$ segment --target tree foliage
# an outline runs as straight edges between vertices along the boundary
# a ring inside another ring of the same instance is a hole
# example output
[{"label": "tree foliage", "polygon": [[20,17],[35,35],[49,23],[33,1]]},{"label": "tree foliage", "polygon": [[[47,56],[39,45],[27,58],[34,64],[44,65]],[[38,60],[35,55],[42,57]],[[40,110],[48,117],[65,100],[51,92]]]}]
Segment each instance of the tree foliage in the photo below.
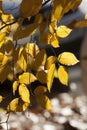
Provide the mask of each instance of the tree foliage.
[{"label": "tree foliage", "polygon": [[[22,0],[22,2],[20,6],[20,16],[19,18],[15,20],[15,18],[11,15],[13,14],[6,14],[2,9],[2,1],[0,0],[0,82],[3,83],[7,78],[13,82],[12,88],[12,92],[13,96],[12,101],[8,104],[7,109],[8,112],[13,111],[23,111],[27,109],[32,103],[31,102],[31,90],[36,99],[37,103],[38,103],[44,108],[49,110],[51,109],[51,105],[50,100],[47,96],[46,93],[51,91],[51,89],[55,73],[56,70],[56,76],[62,84],[67,85],[68,85],[68,73],[66,67],[67,66],[71,66],[76,64],[79,62],[75,56],[75,55],[69,52],[64,52],[58,55],[50,56],[47,55],[45,48],[49,45],[53,48],[59,48],[60,44],[58,39],[59,37],[64,38],[68,36],[71,32],[73,28],[83,26],[85,25],[80,23],[84,21],[70,23],[69,27],[64,25],[59,25],[57,24],[61,19],[65,13],[66,13],[70,10],[74,11],[78,6],[81,2],[83,0],[53,0],[51,4],[52,10],[42,14],[41,10],[44,5],[42,4],[43,0]],[[39,34],[39,35],[38,39],[39,43],[43,45],[43,49],[40,49],[38,45],[34,39],[32,42],[32,37],[38,30]],[[17,42],[17,40],[25,38],[25,37],[29,36],[30,40],[26,43],[24,43],[21,47]],[[39,81],[39,85],[33,90],[32,87],[32,83],[36,81]],[[23,23],[26,18],[28,21],[28,25],[24,26],[23,27]],[[0,103],[5,97],[3,98],[0,94]],[[87,27],[87,22],[85,24]]]}]

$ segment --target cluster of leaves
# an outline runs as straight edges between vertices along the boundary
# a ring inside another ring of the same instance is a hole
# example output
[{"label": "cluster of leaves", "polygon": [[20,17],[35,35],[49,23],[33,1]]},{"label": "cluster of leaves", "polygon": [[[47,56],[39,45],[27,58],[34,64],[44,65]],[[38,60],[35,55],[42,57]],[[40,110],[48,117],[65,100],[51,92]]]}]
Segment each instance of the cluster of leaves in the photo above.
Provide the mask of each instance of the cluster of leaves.
[{"label": "cluster of leaves", "polygon": [[[35,43],[30,40],[29,42],[25,43],[21,46],[17,44],[17,40],[24,38],[28,36],[31,37],[36,33],[38,29],[39,33],[39,42],[45,47],[49,45],[53,47],[54,48],[59,48],[60,44],[58,39],[59,37],[64,38],[68,36],[71,33],[72,29],[71,29],[66,26],[62,25],[58,26],[57,23],[60,22],[60,21],[64,14],[70,10],[75,10],[81,2],[81,0],[75,0],[73,3],[73,0],[53,0],[51,4],[52,8],[52,12],[41,13],[42,4],[43,0],[22,0],[22,2],[20,6],[20,15],[19,19],[15,20],[15,19],[11,14],[7,14],[3,12],[2,7],[2,1],[0,0],[0,82],[3,83],[7,78],[13,81],[12,89],[13,97],[12,101],[8,104],[7,109],[8,112],[13,111],[23,111],[27,109],[31,104],[31,99],[30,101],[31,95],[32,86],[31,84],[36,81],[39,81],[40,85],[36,86],[34,90],[32,92],[35,97],[36,101],[44,108],[49,110],[50,108],[51,110],[51,104],[49,99],[45,93],[50,92],[52,85],[54,77],[58,78],[61,83],[65,85],[68,85],[68,73],[65,66],[69,66],[74,65],[79,62],[75,56],[75,55],[69,52],[63,52],[61,53],[57,56],[47,56],[45,49],[40,49],[36,43]],[[28,24],[27,26],[23,27],[23,21],[27,18],[29,22],[33,17],[33,21]],[[0,103],[5,97],[0,96]],[[56,65],[57,63],[57,67],[56,69]]]}]

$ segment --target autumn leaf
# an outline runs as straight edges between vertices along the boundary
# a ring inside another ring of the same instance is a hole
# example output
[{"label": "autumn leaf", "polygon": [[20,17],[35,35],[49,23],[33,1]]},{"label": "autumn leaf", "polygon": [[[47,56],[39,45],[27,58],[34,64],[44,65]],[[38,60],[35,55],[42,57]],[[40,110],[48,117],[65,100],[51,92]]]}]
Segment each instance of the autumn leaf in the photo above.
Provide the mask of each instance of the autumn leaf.
[{"label": "autumn leaf", "polygon": [[20,112],[24,111],[28,108],[29,104],[30,103],[25,103],[21,104],[19,100],[19,98],[16,98],[12,100],[7,107],[7,112]]},{"label": "autumn leaf", "polygon": [[12,100],[9,104],[7,108],[7,111],[9,112],[13,111],[11,112],[16,112],[17,110],[19,99],[20,98],[16,98]]},{"label": "autumn leaf", "polygon": [[58,58],[58,62],[60,62],[62,64],[69,66],[77,64],[79,61],[78,59],[77,61],[77,59],[73,53],[69,52],[64,52],[60,54],[59,54]]},{"label": "autumn leaf", "polygon": [[19,86],[19,94],[22,100],[27,103],[29,104],[30,102],[30,94],[28,88],[25,86],[27,85],[21,84]]},{"label": "autumn leaf", "polygon": [[56,58],[55,56],[49,56],[46,61],[45,64],[44,68],[47,70],[51,68],[50,67],[54,62],[55,64]]},{"label": "autumn leaf", "polygon": [[33,16],[38,13],[40,9],[42,4],[42,0],[37,0],[39,1],[33,0],[34,1],[28,0],[22,0],[22,2],[20,6],[20,16],[24,18]]},{"label": "autumn leaf", "polygon": [[44,94],[47,92],[47,88],[44,86],[39,86],[37,87],[36,87],[34,91],[35,95],[39,95]]},{"label": "autumn leaf", "polygon": [[45,109],[50,110],[52,109],[51,103],[49,99],[45,94],[47,90],[48,89],[44,86],[38,86],[34,91],[36,98],[37,103],[42,107]]},{"label": "autumn leaf", "polygon": [[3,98],[0,94],[0,104],[2,102]]},{"label": "autumn leaf", "polygon": [[66,37],[71,33],[72,29],[71,29],[66,26],[62,25],[60,26],[56,29],[56,33],[58,37],[65,38]]},{"label": "autumn leaf", "polygon": [[15,91],[17,90],[19,83],[18,81],[14,81],[13,84],[12,89],[13,87],[13,95],[15,95]]},{"label": "autumn leaf", "polygon": [[11,70],[11,68],[9,64],[8,65],[9,61],[7,56],[6,56],[2,53],[0,53],[0,81],[1,83],[6,80],[7,77]]},{"label": "autumn leaf", "polygon": [[37,57],[36,56],[39,52],[39,47],[34,43],[26,43],[24,47],[24,49],[25,49],[27,54],[31,56],[33,58]]},{"label": "autumn leaf", "polygon": [[58,69],[58,78],[61,83],[65,85],[68,85],[68,73],[65,68],[65,67],[60,65]]},{"label": "autumn leaf", "polygon": [[37,72],[36,76],[39,81],[44,84],[45,83],[47,83],[47,73],[43,70],[41,70]]},{"label": "autumn leaf", "polygon": [[25,50],[23,49],[19,55],[18,65],[19,64],[21,68],[21,70],[22,68],[25,72],[27,68],[27,55]]},{"label": "autumn leaf", "polygon": [[3,14],[1,15],[1,19],[4,23],[8,24],[13,22],[14,21],[14,17],[10,14]]},{"label": "autumn leaf", "polygon": [[34,70],[38,70],[40,66],[44,65],[46,60],[47,54],[46,56],[46,51],[44,50],[42,50],[36,55],[35,60],[33,63],[33,66]]},{"label": "autumn leaf", "polygon": [[19,75],[18,82],[19,80],[19,83],[25,84],[29,84],[35,81],[36,80],[38,79],[33,75],[34,74],[27,72],[22,73],[24,74]]},{"label": "autumn leaf", "polygon": [[55,69],[55,64],[52,64],[50,67],[49,71],[48,69],[47,78],[47,87],[49,91],[50,91],[53,81]]}]

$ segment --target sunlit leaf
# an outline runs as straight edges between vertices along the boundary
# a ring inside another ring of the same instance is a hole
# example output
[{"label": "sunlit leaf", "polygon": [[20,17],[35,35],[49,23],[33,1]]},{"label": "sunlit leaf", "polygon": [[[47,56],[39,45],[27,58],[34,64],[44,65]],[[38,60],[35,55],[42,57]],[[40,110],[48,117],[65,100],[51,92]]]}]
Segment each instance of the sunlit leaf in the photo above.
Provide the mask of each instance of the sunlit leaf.
[{"label": "sunlit leaf", "polygon": [[27,67],[27,55],[25,50],[23,49],[19,56],[19,61],[18,62],[21,68],[25,71],[26,71]]},{"label": "sunlit leaf", "polygon": [[24,102],[30,103],[30,94],[28,89],[24,84],[20,84],[19,87],[19,94],[21,98]]},{"label": "sunlit leaf", "polygon": [[40,86],[36,87],[34,91],[35,95],[40,96],[38,95],[45,94],[47,92],[47,88],[44,86]]},{"label": "sunlit leaf", "polygon": [[26,103],[21,103],[19,99],[20,98],[16,98],[12,100],[7,107],[7,112],[22,112],[26,110],[28,108],[29,104],[29,103],[24,102]]},{"label": "sunlit leaf", "polygon": [[58,27],[56,31],[57,36],[62,37],[60,38],[65,38],[66,37],[70,34],[72,30],[66,26],[62,25]]},{"label": "sunlit leaf", "polygon": [[0,104],[2,102],[3,98],[0,94]]},{"label": "sunlit leaf", "polygon": [[9,112],[13,111],[11,112],[16,112],[17,110],[19,99],[20,98],[16,98],[12,100],[9,104],[7,108],[7,111]]},{"label": "sunlit leaf", "polygon": [[39,50],[38,46],[34,43],[27,43],[27,45],[26,43],[24,47],[25,49],[27,54],[28,54],[33,58],[35,58],[39,51]]},{"label": "sunlit leaf", "polygon": [[53,3],[53,14],[51,15],[55,15],[54,16],[58,21],[62,18],[64,14],[68,12],[70,10],[74,10],[72,11],[76,10],[79,5],[82,1],[83,0],[75,0],[73,3],[73,0],[54,0]]},{"label": "sunlit leaf", "polygon": [[6,56],[2,53],[0,53],[0,81],[1,83],[6,80],[7,77],[11,70],[11,67],[8,59],[7,56]]},{"label": "sunlit leaf", "polygon": [[50,88],[51,89],[54,77],[55,68],[55,64],[52,64],[50,67],[49,71],[48,69],[47,78],[47,87],[50,92]]},{"label": "sunlit leaf", "polygon": [[17,90],[19,83],[18,81],[14,81],[13,84],[12,88],[13,86],[13,95],[15,95],[15,91]]},{"label": "sunlit leaf", "polygon": [[19,81],[20,83],[29,84],[35,81],[36,80],[38,79],[31,73],[27,72],[26,72],[20,75],[19,76]]},{"label": "sunlit leaf", "polygon": [[50,67],[54,62],[55,64],[56,58],[55,56],[51,56],[49,57],[48,57],[46,61],[45,66],[44,66],[46,70],[50,69]]},{"label": "sunlit leaf", "polygon": [[47,73],[43,70],[41,70],[37,72],[36,76],[38,80],[42,83],[47,83]]},{"label": "sunlit leaf", "polygon": [[61,83],[65,85],[68,85],[68,73],[64,66],[59,66],[58,71],[58,77]]},{"label": "sunlit leaf", "polygon": [[41,97],[37,96],[36,99],[37,103],[43,108],[49,110],[53,109],[52,108],[51,103],[48,97],[47,96],[42,94],[42,95],[39,96]]},{"label": "sunlit leaf", "polygon": [[51,21],[51,22],[49,26],[49,31],[53,34],[55,31],[57,27],[57,22],[58,21],[55,20]]},{"label": "sunlit leaf", "polygon": [[0,48],[4,42],[3,43],[4,39],[5,41],[6,33],[4,32],[0,34]]},{"label": "sunlit leaf", "polygon": [[53,47],[55,48],[59,47],[59,42],[57,37],[55,36],[57,35],[52,35],[51,39],[50,37],[50,42]]},{"label": "sunlit leaf", "polygon": [[73,53],[69,52],[64,52],[60,54],[59,53],[58,60],[61,64],[62,64],[70,66],[73,65],[77,64],[79,61],[78,59],[77,61],[77,59]]},{"label": "sunlit leaf", "polygon": [[1,17],[2,21],[7,24],[12,23],[14,19],[14,17],[10,14],[2,14]]}]

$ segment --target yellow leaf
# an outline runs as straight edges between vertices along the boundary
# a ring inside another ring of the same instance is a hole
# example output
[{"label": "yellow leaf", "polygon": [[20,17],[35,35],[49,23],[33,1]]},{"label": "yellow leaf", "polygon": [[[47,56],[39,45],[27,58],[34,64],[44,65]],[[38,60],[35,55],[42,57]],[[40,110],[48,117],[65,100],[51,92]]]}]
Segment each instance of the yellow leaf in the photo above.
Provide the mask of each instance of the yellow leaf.
[{"label": "yellow leaf", "polygon": [[54,62],[55,64],[56,58],[55,56],[51,56],[47,58],[44,68],[47,70],[51,68],[50,67]]},{"label": "yellow leaf", "polygon": [[1,17],[2,21],[7,24],[12,23],[14,21],[14,17],[10,14],[2,14]]},{"label": "yellow leaf", "polygon": [[44,65],[46,60],[46,54],[45,50],[41,50],[36,56],[35,58],[34,65],[33,66],[34,70],[38,70],[40,66]]},{"label": "yellow leaf", "polygon": [[49,26],[49,31],[53,34],[55,31],[57,27],[57,22],[58,21],[55,20],[51,21],[51,22]]},{"label": "yellow leaf", "polygon": [[35,81],[36,80],[38,79],[31,73],[27,72],[24,73],[19,76],[19,81],[18,79],[19,83],[29,84]]},{"label": "yellow leaf", "polygon": [[9,112],[13,111],[11,112],[16,112],[17,110],[19,99],[20,98],[16,98],[12,100],[9,104],[7,108],[7,111]]},{"label": "yellow leaf", "polygon": [[66,26],[62,25],[58,27],[56,31],[57,36],[62,37],[60,38],[65,38],[66,37],[71,33],[72,29],[71,29]]},{"label": "yellow leaf", "polygon": [[28,89],[24,84],[20,84],[19,87],[19,94],[21,98],[24,102],[30,103],[30,94]]},{"label": "yellow leaf", "polygon": [[27,43],[27,45],[26,43],[24,47],[25,49],[27,54],[28,54],[33,58],[35,58],[39,51],[39,50],[38,46],[34,43]]},{"label": "yellow leaf", "polygon": [[38,80],[42,83],[47,83],[47,73],[45,71],[41,70],[37,72],[36,76]]},{"label": "yellow leaf", "polygon": [[7,77],[11,70],[11,67],[7,56],[6,56],[2,53],[0,53],[0,80],[1,84],[4,80],[6,80]]},{"label": "yellow leaf", "polygon": [[30,104],[25,102],[26,103],[21,103],[19,100],[19,98],[16,98],[12,100],[7,107],[7,112],[21,112],[26,110]]},{"label": "yellow leaf", "polygon": [[65,85],[68,85],[68,73],[65,68],[64,66],[59,66],[58,71],[58,77],[60,82]]},{"label": "yellow leaf", "polygon": [[40,95],[45,94],[47,92],[47,88],[44,86],[40,86],[36,87],[34,91],[35,95],[39,96]]},{"label": "yellow leaf", "polygon": [[53,47],[55,48],[59,47],[59,42],[57,37],[55,36],[57,35],[52,35],[51,39],[50,37],[50,42]]},{"label": "yellow leaf", "polygon": [[47,96],[42,94],[42,95],[39,96],[41,97],[37,96],[36,95],[36,100],[38,104],[41,104],[39,105],[45,109],[50,110],[52,109],[51,103],[48,97]]},{"label": "yellow leaf", "polygon": [[54,16],[58,21],[62,18],[64,14],[68,12],[69,10],[73,10],[73,11],[77,9],[77,8],[81,2],[83,0],[75,0],[73,3],[73,0],[54,0],[53,3],[53,10],[52,17],[54,14]]},{"label": "yellow leaf", "polygon": [[25,102],[22,106],[22,111],[25,111],[28,107],[30,104],[31,103],[27,103]]},{"label": "yellow leaf", "polygon": [[18,62],[21,68],[25,71],[26,71],[27,67],[27,55],[25,50],[23,49],[21,53],[19,55],[19,61]]},{"label": "yellow leaf", "polygon": [[3,98],[0,94],[0,104],[2,102]]},{"label": "yellow leaf", "polygon": [[63,64],[69,66],[77,64],[79,61],[78,59],[77,61],[77,59],[73,53],[69,52],[64,52],[60,54],[59,53],[58,60],[61,64]]},{"label": "yellow leaf", "polygon": [[34,1],[30,0],[22,0],[22,2],[20,6],[20,16],[25,18],[28,17],[33,16],[38,13],[40,9],[42,4],[42,0],[37,0],[39,1],[33,0]]},{"label": "yellow leaf", "polygon": [[[0,34],[0,45],[3,40],[5,40],[6,34],[6,33],[4,32]],[[0,46],[1,48],[1,44]]]},{"label": "yellow leaf", "polygon": [[50,67],[49,71],[48,69],[47,78],[47,87],[49,91],[50,91],[53,81],[55,69],[55,64],[52,64]]},{"label": "yellow leaf", "polygon": [[13,86],[13,95],[15,95],[15,91],[17,90],[19,84],[18,81],[14,81],[13,84],[12,88]]},{"label": "yellow leaf", "polygon": [[3,83],[6,79],[8,76],[8,75],[11,71],[11,66],[8,64],[4,64],[6,65],[0,66],[0,82]]}]

